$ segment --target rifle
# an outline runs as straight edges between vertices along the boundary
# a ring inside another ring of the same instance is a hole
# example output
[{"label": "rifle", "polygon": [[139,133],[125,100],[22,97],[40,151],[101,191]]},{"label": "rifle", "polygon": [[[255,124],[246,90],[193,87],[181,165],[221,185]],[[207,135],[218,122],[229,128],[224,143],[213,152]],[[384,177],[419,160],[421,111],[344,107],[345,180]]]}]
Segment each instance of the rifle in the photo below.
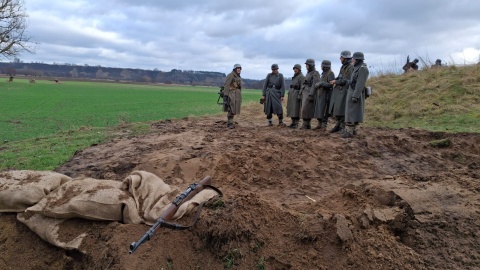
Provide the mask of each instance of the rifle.
[{"label": "rifle", "polygon": [[143,243],[151,239],[155,232],[161,227],[163,227],[175,230],[184,230],[194,226],[199,216],[200,211],[204,204],[200,204],[194,219],[194,221],[190,226],[185,226],[173,223],[167,222],[174,216],[180,205],[189,200],[194,196],[205,188],[210,188],[216,191],[219,195],[219,198],[223,196],[222,192],[216,188],[210,185],[212,179],[210,176],[206,176],[200,183],[194,183],[189,186],[186,190],[176,197],[168,207],[162,214],[156,222],[137,242],[132,242],[130,245],[130,249],[129,253],[131,254]]},{"label": "rifle", "polygon": [[219,102],[221,98],[224,99],[224,95],[223,90],[224,90],[224,86],[220,86],[220,91],[218,92],[219,96],[217,100],[217,104],[219,105],[223,105],[224,103]]},{"label": "rifle", "polygon": [[402,68],[406,73],[410,67],[410,62],[409,55],[407,55],[407,58],[406,63]]},{"label": "rifle", "polygon": [[[219,96],[217,100],[217,104],[219,105],[223,105],[223,109],[224,111],[228,111],[232,110],[230,108],[229,98],[228,96],[224,94],[224,86],[220,86],[220,91],[218,92]],[[223,100],[223,102],[220,102],[221,97]]]}]

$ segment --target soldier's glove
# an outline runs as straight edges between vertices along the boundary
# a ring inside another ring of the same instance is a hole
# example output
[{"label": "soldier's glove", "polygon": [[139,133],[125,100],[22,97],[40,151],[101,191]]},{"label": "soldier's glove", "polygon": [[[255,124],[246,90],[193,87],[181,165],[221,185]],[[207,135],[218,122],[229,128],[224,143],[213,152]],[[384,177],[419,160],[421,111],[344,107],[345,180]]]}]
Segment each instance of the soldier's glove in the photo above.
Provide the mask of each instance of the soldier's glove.
[{"label": "soldier's glove", "polygon": [[260,104],[264,104],[265,103],[265,99],[261,98],[259,102]]},{"label": "soldier's glove", "polygon": [[351,99],[353,103],[358,103],[358,101],[359,99],[355,97],[351,97],[353,98]]},{"label": "soldier's glove", "polygon": [[307,99],[309,102],[313,102],[314,100],[313,96],[309,95],[307,98]]},{"label": "soldier's glove", "polygon": [[290,86],[291,89],[295,87],[294,86],[292,83]]}]

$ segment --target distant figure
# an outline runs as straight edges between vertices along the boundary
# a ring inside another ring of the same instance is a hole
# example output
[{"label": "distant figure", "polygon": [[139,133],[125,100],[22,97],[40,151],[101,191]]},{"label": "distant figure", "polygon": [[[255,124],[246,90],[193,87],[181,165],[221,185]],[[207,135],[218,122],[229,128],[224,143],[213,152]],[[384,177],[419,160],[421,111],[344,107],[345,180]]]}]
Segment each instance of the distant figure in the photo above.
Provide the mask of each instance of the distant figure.
[{"label": "distant figure", "polygon": [[58,84],[62,83],[57,79],[56,79],[53,81],[57,84]]},{"label": "distant figure", "polygon": [[35,79],[29,79],[30,84],[31,83],[35,83],[36,82]]},{"label": "distant figure", "polygon": [[417,64],[420,61],[416,58],[411,62],[410,63],[409,56],[407,56],[407,61],[405,65],[403,67],[404,73],[410,72],[411,71],[415,71],[419,68]]},{"label": "distant figure", "polygon": [[441,59],[437,59],[435,62],[435,64],[430,67],[434,68],[438,68],[443,66],[441,62]]},{"label": "distant figure", "polygon": [[10,75],[8,82],[13,82],[13,78],[15,77],[11,76]]}]

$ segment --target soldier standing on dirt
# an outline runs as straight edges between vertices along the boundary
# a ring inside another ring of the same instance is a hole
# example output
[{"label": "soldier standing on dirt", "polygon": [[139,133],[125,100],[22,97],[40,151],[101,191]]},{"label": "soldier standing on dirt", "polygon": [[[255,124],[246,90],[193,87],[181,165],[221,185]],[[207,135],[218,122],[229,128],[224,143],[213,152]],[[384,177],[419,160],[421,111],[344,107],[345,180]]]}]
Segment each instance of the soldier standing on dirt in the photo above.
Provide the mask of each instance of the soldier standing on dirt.
[{"label": "soldier standing on dirt", "polygon": [[240,113],[241,104],[242,100],[241,91],[242,82],[240,74],[242,69],[241,64],[235,64],[231,73],[227,75],[224,85],[224,95],[226,98],[226,106],[224,106],[224,111],[228,112],[227,117],[227,127],[231,129],[235,128],[234,121],[234,116]]},{"label": "soldier standing on dirt", "polygon": [[323,60],[321,64],[322,72],[321,77],[319,82],[315,84],[315,88],[317,88],[317,92],[315,104],[315,109],[314,116],[318,121],[318,126],[314,129],[318,129],[325,132],[327,126],[329,114],[329,105],[333,86],[330,81],[334,80],[335,76],[331,69],[331,61],[327,60]]},{"label": "soldier standing on dirt", "polygon": [[292,121],[289,127],[292,128],[297,128],[299,123],[300,115],[301,103],[301,99],[300,90],[305,77],[301,71],[301,64],[295,64],[293,68],[294,73],[288,94],[287,105],[287,117],[291,117]]},{"label": "soldier standing on dirt", "polygon": [[348,81],[352,74],[354,68],[351,64],[351,52],[347,50],[348,51],[342,51],[340,55],[340,60],[342,64],[338,77],[330,82],[334,87],[331,98],[329,112],[336,120],[336,125],[329,132],[333,133],[345,130],[345,114],[346,98],[348,87]]},{"label": "soldier standing on dirt", "polygon": [[285,84],[283,74],[279,73],[278,70],[279,69],[278,64],[272,64],[271,68],[272,72],[268,74],[265,80],[262,91],[262,98],[264,107],[264,111],[267,116],[268,123],[269,127],[273,125],[272,120],[272,114],[276,114],[279,120],[279,126],[284,126],[283,119],[283,108],[282,103],[284,99],[285,89]]},{"label": "soldier standing on dirt", "polygon": [[346,128],[343,134],[342,133],[342,138],[349,138],[353,137],[356,133],[356,128],[358,124],[363,122],[364,118],[365,98],[365,86],[369,75],[369,71],[366,64],[364,62],[364,54],[361,52],[355,52],[353,55],[353,64],[354,68],[351,77],[349,81],[349,86],[346,99],[346,105],[345,120]]},{"label": "soldier standing on dirt", "polygon": [[320,76],[319,72],[315,68],[315,63],[314,59],[307,59],[305,63],[307,71],[308,72],[302,85],[301,91],[302,101],[301,116],[303,120],[301,129],[311,129],[311,120],[314,116],[315,109],[315,105],[314,101],[315,101],[316,90],[315,86],[320,80]]}]

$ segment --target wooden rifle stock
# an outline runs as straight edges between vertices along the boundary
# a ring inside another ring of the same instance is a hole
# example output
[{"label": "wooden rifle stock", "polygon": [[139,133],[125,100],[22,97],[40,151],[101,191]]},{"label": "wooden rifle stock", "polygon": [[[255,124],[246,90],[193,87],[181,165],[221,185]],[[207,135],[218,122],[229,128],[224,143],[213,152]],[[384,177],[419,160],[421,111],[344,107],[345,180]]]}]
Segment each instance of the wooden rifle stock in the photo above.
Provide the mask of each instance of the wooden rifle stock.
[{"label": "wooden rifle stock", "polygon": [[212,188],[219,193],[220,197],[222,194],[218,189],[214,188],[210,185],[212,178],[208,176],[198,183],[194,183],[189,186],[186,190],[176,197],[168,207],[157,220],[155,224],[136,242],[132,242],[130,245],[130,249],[129,253],[131,254],[144,242],[151,239],[154,234],[160,227],[164,227],[176,230],[181,230],[189,228],[194,225],[198,217],[201,207],[198,211],[193,224],[189,226],[184,226],[167,222],[172,219],[178,209],[182,204],[190,199],[201,191],[206,187]]}]

